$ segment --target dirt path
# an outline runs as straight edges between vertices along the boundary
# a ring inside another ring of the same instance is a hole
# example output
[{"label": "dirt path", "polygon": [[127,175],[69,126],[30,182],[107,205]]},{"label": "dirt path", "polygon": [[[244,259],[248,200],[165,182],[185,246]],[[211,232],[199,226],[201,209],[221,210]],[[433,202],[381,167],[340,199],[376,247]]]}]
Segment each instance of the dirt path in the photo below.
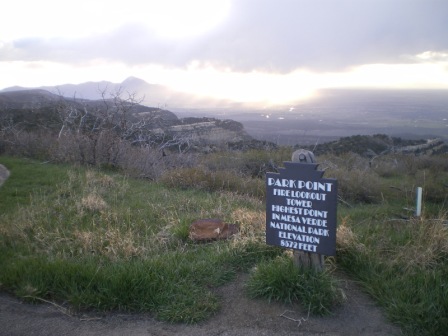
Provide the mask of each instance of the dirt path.
[{"label": "dirt path", "polygon": [[250,300],[243,294],[243,285],[248,275],[240,275],[235,281],[219,289],[219,294],[222,298],[222,309],[216,316],[199,325],[190,325],[170,324],[157,321],[145,314],[105,314],[71,315],[52,304],[29,305],[25,304],[6,294],[0,294],[0,335],[16,336],[21,335],[34,336],[55,335],[133,335],[160,335],[164,336],[175,335],[199,336],[204,335],[239,336],[280,335],[308,335],[366,335],[400,335],[400,329],[386,321],[381,311],[359,288],[354,282],[346,279],[340,282],[348,300],[329,317],[318,317],[308,316],[307,311],[299,306],[267,302],[262,300]]}]

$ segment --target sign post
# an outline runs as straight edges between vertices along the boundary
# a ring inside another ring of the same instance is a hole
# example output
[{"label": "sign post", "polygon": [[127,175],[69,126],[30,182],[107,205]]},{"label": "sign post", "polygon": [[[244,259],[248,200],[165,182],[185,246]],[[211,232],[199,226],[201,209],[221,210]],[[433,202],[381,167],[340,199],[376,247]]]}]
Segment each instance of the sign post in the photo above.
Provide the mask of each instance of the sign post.
[{"label": "sign post", "polygon": [[316,170],[318,165],[314,163],[314,156],[312,152],[300,150],[293,153],[293,162],[284,162],[285,168],[280,168],[279,173],[266,173],[267,202],[266,209],[266,244],[294,249],[294,257],[296,265],[304,267],[312,267],[317,270],[323,270],[324,266],[323,255],[335,255],[336,249],[336,235],[337,183],[336,179],[328,179],[322,178],[324,172]]}]

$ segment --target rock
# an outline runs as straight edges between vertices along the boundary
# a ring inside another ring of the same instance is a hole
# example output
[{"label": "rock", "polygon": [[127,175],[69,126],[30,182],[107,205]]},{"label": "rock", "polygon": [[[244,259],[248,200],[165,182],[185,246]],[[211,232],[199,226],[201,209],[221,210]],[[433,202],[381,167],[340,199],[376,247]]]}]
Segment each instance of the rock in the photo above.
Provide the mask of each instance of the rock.
[{"label": "rock", "polygon": [[0,165],[0,187],[4,182],[7,178],[8,178],[10,174],[6,167],[1,164]]},{"label": "rock", "polygon": [[197,220],[190,225],[189,234],[189,238],[194,241],[203,241],[223,239],[228,239],[239,231],[237,225],[233,224],[228,224],[223,221],[219,219],[201,219]]},{"label": "rock", "polygon": [[416,145],[404,146],[395,150],[396,153],[409,154],[413,154],[417,156],[420,155],[429,155],[447,153],[448,151],[448,147],[441,138],[436,138],[434,139],[428,139],[425,143]]}]

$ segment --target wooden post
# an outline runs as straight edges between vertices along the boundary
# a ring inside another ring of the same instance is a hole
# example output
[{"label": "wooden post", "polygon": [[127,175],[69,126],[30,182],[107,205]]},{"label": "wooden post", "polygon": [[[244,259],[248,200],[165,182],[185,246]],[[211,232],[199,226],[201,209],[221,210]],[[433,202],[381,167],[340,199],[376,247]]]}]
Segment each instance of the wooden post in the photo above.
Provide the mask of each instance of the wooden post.
[{"label": "wooden post", "polygon": [[[294,258],[294,262],[297,267],[312,268],[317,271],[324,271],[324,256],[316,253],[305,252],[297,250],[294,250],[293,254]],[[315,158],[313,152],[307,150],[299,149],[292,154],[292,162],[309,163],[315,163]]]}]

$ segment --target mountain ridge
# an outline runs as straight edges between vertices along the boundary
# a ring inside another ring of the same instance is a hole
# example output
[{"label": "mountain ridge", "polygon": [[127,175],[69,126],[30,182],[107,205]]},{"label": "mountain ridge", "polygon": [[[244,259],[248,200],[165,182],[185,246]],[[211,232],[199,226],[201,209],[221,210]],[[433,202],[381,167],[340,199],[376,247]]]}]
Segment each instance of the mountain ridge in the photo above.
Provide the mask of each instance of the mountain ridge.
[{"label": "mountain ridge", "polygon": [[[132,95],[143,105],[156,107],[174,112],[178,117],[211,117],[234,120],[243,124],[246,132],[256,139],[292,146],[298,143],[305,145],[336,140],[340,137],[363,134],[367,135],[382,134],[409,139],[438,138],[448,141],[448,90],[403,90],[331,89],[319,91],[317,98],[290,105],[257,107],[221,100],[211,100],[184,93],[180,93],[163,86],[149,83],[137,77],[128,77],[121,83],[114,83],[103,81],[54,87],[41,87],[57,93],[63,93],[66,97],[79,99],[93,95],[98,99],[110,98],[112,93],[122,92],[123,96]],[[0,92],[16,91],[18,87],[11,87]]]},{"label": "mountain ridge", "polygon": [[[209,152],[212,148],[221,148],[231,143],[241,143],[244,148],[247,141],[252,146],[257,146],[257,141],[248,134],[241,123],[228,119],[222,120],[208,117],[198,118],[191,117],[179,119],[176,114],[168,110],[159,108],[142,105],[132,100],[132,96],[127,100],[107,99],[93,100],[64,97],[42,89],[25,90],[0,92],[0,132],[3,122],[22,127],[27,130],[32,131],[44,125],[48,131],[56,132],[64,128],[67,123],[80,130],[78,125],[95,125],[102,119],[107,118],[107,122],[116,124],[117,129],[123,129],[123,124],[130,123],[129,129],[138,129],[139,141],[149,141],[154,138],[163,140],[167,137],[182,139],[198,151],[207,146]],[[264,142],[260,142],[260,146],[264,146]]]},{"label": "mountain ridge", "polygon": [[94,100],[105,98],[119,94],[133,95],[145,105],[167,108],[180,108],[191,107],[189,108],[208,107],[215,108],[225,106],[227,107],[238,106],[240,103],[222,99],[217,99],[176,90],[164,85],[147,83],[145,80],[133,76],[129,76],[120,83],[116,83],[108,81],[92,81],[76,84],[64,84],[51,86],[29,87],[16,86],[4,88],[0,92],[26,91],[25,90],[41,89],[69,98],[87,99]]}]

